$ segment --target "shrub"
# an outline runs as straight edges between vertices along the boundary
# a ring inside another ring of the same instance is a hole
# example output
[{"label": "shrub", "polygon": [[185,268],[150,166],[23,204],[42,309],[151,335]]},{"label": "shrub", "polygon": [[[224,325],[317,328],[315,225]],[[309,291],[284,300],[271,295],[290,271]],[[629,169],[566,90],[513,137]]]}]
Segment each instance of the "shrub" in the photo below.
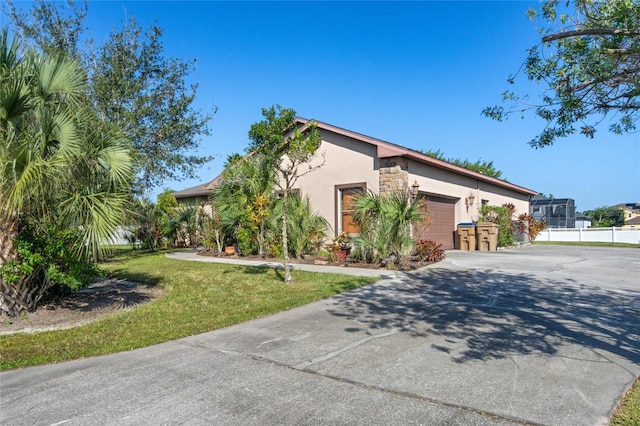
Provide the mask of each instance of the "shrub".
[{"label": "shrub", "polygon": [[499,231],[497,241],[497,246],[502,247],[512,245],[514,241],[512,223],[512,217],[514,210],[513,205],[497,206],[484,205],[480,207],[480,212],[479,222],[487,222],[499,224]]},{"label": "shrub", "polygon": [[442,244],[436,242],[432,240],[419,240],[416,244],[415,252],[417,257],[419,261],[432,263],[442,261],[445,257],[445,252],[442,248]]},{"label": "shrub", "polygon": [[333,239],[331,243],[327,244],[326,248],[328,252],[329,256],[329,261],[333,262],[339,260],[342,252],[350,252],[352,248],[352,239],[349,233],[342,231]]},{"label": "shrub", "polygon": [[255,238],[255,234],[251,229],[239,227],[237,230],[236,235],[238,247],[242,255],[257,254],[259,249],[258,244]]},{"label": "shrub", "polygon": [[531,241],[535,240],[542,230],[546,229],[546,223],[544,219],[537,221],[534,217],[527,213],[523,213],[518,216],[516,223],[516,226],[519,232],[523,234],[527,234]]},{"label": "shrub", "polygon": [[413,243],[411,236],[411,227],[422,221],[421,202],[412,198],[407,190],[399,190],[384,194],[377,194],[371,191],[367,193],[356,196],[352,202],[353,213],[352,217],[359,230],[359,234],[354,240],[354,244],[362,251],[362,255],[370,262],[379,263],[391,261],[397,265],[402,264],[405,256],[409,254]]},{"label": "shrub", "polygon": [[[302,197],[294,194],[288,198],[287,213],[287,233],[289,254],[299,258],[303,257],[305,253],[310,254],[318,252],[321,248],[327,236],[328,222],[319,214],[312,209],[309,197]],[[279,234],[282,234],[282,203],[280,200],[276,205],[273,212],[270,223],[270,228]]]},{"label": "shrub", "polygon": [[[0,266],[0,282],[4,298],[13,300],[12,311],[6,314],[13,315],[25,310],[30,311],[35,309],[40,302],[53,295],[87,287],[93,280],[102,274],[97,265],[79,255],[79,244],[82,244],[81,233],[79,229],[66,229],[51,225],[40,228],[28,224],[22,230],[16,242],[19,257]],[[25,297],[17,297],[17,295],[28,295]]]}]

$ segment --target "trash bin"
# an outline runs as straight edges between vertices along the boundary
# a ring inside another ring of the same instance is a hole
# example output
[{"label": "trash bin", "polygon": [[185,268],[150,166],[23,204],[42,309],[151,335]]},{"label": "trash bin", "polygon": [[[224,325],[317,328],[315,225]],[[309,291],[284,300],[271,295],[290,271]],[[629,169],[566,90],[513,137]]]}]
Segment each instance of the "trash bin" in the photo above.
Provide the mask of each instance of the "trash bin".
[{"label": "trash bin", "polygon": [[476,232],[477,232],[478,250],[481,251],[497,251],[497,241],[499,229],[499,225],[494,223],[484,222],[479,224],[478,222]]},{"label": "trash bin", "polygon": [[476,223],[459,223],[457,227],[458,247],[461,250],[472,251],[476,250]]}]

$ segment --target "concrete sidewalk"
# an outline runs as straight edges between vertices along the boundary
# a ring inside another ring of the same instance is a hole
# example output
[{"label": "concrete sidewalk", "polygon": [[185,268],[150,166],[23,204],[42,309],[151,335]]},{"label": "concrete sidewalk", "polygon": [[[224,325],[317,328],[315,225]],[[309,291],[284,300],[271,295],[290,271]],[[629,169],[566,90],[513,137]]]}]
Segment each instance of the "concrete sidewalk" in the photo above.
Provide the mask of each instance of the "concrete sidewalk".
[{"label": "concrete sidewalk", "polygon": [[495,253],[451,252],[448,259],[432,267],[402,274],[305,306],[219,330],[142,349],[112,355],[0,373],[2,423],[17,425],[133,425],[178,424],[201,425],[519,425],[523,424],[604,426],[624,393],[640,373],[640,283],[640,250],[536,247]]},{"label": "concrete sidewalk", "polygon": [[[194,251],[183,251],[165,254],[169,258],[181,260],[230,264],[250,266],[266,267],[283,269],[284,265],[280,262],[261,260],[247,260],[242,258],[226,257],[200,256]],[[400,272],[376,269],[358,268],[347,266],[319,265],[291,263],[292,270],[297,270],[314,272],[337,273],[356,276],[363,276],[387,278],[395,277]]]}]

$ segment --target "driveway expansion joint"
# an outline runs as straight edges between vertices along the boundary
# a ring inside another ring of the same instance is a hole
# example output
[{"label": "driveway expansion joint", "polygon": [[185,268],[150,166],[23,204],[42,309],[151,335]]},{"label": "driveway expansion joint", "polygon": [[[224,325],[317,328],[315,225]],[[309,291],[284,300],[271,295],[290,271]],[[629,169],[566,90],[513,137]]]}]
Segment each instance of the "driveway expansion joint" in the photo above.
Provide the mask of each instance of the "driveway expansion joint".
[{"label": "driveway expansion joint", "polygon": [[[480,409],[442,401],[414,393],[410,392],[386,388],[361,382],[346,378],[325,373],[305,367],[299,367],[303,365],[312,365],[314,362],[305,363],[301,363],[296,366],[279,361],[257,355],[233,350],[219,348],[189,341],[182,339],[179,343],[196,348],[211,350],[222,354],[240,357],[250,360],[303,373],[357,387],[368,390],[380,392],[399,397],[406,398],[426,403],[472,413],[497,420],[501,420],[524,426],[545,426],[545,425],[514,417],[503,415]],[[365,339],[361,339],[367,341],[377,337],[385,337],[399,331],[394,328],[392,331]],[[343,352],[348,349],[332,352]],[[358,345],[350,345],[347,347],[354,347]]]}]

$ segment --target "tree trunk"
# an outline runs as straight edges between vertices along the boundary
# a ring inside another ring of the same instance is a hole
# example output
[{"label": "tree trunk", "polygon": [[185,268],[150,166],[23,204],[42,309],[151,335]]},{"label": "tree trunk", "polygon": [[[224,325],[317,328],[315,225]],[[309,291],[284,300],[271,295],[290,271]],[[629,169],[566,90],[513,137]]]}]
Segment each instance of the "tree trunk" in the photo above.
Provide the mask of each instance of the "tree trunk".
[{"label": "tree trunk", "polygon": [[290,260],[288,250],[287,227],[287,211],[288,191],[288,187],[284,190],[283,197],[283,210],[282,227],[282,231],[284,262],[285,277],[284,282],[286,283],[290,283],[293,281],[291,275]]},{"label": "tree trunk", "polygon": [[[12,215],[8,217],[0,215],[0,267],[6,263],[17,259],[18,255],[17,248],[15,244],[17,236],[18,225],[16,217]],[[17,316],[22,310],[26,309],[22,301],[27,295],[23,292],[19,291],[20,283],[16,286],[7,282],[0,276],[0,311],[5,313],[10,316]]]},{"label": "tree trunk", "polygon": [[260,221],[259,231],[258,240],[258,252],[259,256],[263,256],[265,255],[264,242],[264,219]]},{"label": "tree trunk", "polygon": [[17,258],[17,250],[15,246],[15,241],[17,237],[17,220],[13,216],[6,219],[0,216],[0,266],[9,261]]}]

